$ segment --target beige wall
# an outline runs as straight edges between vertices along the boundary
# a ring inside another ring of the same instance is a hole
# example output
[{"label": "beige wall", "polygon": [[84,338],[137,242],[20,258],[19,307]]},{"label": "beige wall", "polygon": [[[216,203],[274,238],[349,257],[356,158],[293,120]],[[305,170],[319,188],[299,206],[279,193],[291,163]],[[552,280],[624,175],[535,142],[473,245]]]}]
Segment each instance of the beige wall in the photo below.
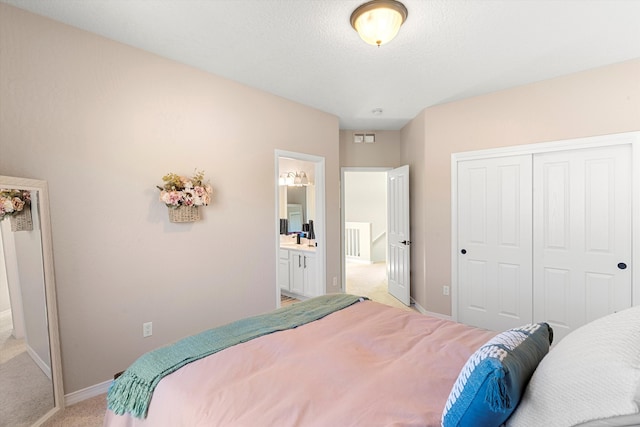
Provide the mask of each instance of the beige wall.
[{"label": "beige wall", "polygon": [[397,167],[402,166],[400,152],[400,131],[375,131],[376,138],[376,142],[372,144],[358,143],[353,143],[353,134],[363,132],[348,130],[340,130],[340,167]]},{"label": "beige wall", "polygon": [[[108,380],[142,353],[183,336],[243,317],[274,309],[276,305],[276,228],[274,150],[279,149],[326,157],[327,238],[327,281],[339,276],[339,131],[336,117],[91,34],[0,4],[0,174],[47,180],[49,184],[65,390],[67,394]],[[191,224],[170,224],[156,187],[167,172],[190,174],[195,168],[204,169],[214,188],[213,204],[203,210],[203,221]],[[142,339],[142,322],[153,321],[153,337]]]},{"label": "beige wall", "polygon": [[412,294],[420,305],[430,311],[446,314],[451,314],[451,299],[442,295],[442,286],[450,283],[451,220],[450,161],[452,153],[465,151],[542,142],[640,130],[640,59],[541,82],[425,109],[402,130],[403,160],[413,165],[412,190]]},{"label": "beige wall", "polygon": [[403,163],[409,165],[410,193],[410,219],[411,229],[410,233],[411,249],[411,273],[410,278],[411,298],[424,309],[425,293],[424,279],[425,269],[425,201],[423,196],[425,185],[424,177],[425,173],[424,161],[425,143],[425,123],[423,115],[419,115],[401,129],[401,156]]}]

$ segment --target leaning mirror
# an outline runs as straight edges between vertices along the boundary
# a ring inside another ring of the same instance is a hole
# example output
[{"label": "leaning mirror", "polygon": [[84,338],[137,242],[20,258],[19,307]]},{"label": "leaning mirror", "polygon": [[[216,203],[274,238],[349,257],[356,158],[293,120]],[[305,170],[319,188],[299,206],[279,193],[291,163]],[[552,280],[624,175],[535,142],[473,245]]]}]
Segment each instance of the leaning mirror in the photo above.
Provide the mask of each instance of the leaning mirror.
[{"label": "leaning mirror", "polygon": [[46,181],[12,177],[0,176],[0,385],[0,419],[3,425],[39,425],[64,407],[64,402],[53,263],[48,193]]}]

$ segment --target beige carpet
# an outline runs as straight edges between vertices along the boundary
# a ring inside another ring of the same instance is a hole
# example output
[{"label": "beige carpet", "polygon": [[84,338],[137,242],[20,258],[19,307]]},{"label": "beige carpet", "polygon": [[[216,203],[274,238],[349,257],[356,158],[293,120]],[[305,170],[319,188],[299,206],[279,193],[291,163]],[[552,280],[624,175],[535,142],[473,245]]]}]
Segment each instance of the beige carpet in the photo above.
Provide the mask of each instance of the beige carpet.
[{"label": "beige carpet", "polygon": [[11,317],[9,312],[3,312],[0,318],[0,427],[29,427],[53,407],[53,392],[51,382],[29,355],[26,351],[26,346],[23,339],[16,339],[11,335],[12,331]]},{"label": "beige carpet", "polygon": [[106,410],[106,393],[67,407],[42,425],[44,427],[99,427],[103,425],[103,421]]},{"label": "beige carpet", "polygon": [[388,293],[386,270],[386,262],[370,264],[350,263],[346,263],[346,293],[357,295],[365,296],[374,301],[406,310],[414,310],[412,307],[406,306]]}]

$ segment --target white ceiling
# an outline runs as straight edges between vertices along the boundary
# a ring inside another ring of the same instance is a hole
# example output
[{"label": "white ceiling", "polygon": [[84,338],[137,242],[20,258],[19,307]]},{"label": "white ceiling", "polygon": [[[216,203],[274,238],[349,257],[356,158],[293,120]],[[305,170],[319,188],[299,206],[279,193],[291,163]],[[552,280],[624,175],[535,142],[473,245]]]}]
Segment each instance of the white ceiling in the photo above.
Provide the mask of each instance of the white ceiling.
[{"label": "white ceiling", "polygon": [[[403,0],[410,13],[398,36],[387,45],[379,48],[365,44],[350,26],[349,19],[352,11],[365,0],[0,0],[6,3],[257,88],[339,116],[341,129],[362,130],[398,130],[426,107],[640,57],[640,0]],[[384,109],[381,115],[371,113],[376,108]]]}]

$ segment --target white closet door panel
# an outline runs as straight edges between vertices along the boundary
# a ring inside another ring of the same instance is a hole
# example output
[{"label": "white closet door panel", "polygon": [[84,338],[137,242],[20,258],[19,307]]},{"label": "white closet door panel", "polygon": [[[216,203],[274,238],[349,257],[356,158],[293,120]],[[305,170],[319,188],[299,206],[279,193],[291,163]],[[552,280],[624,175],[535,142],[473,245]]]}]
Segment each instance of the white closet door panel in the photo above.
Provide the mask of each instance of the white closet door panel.
[{"label": "white closet door panel", "polygon": [[531,155],[464,161],[458,165],[458,287],[459,320],[464,323],[495,330],[502,330],[530,322],[532,317],[531,304]]},{"label": "white closet door panel", "polygon": [[628,302],[629,295],[625,294],[623,286],[616,286],[615,275],[594,273],[587,273],[585,276],[585,302],[590,309],[586,314],[586,323],[611,313],[612,311],[616,311],[616,307],[624,307]]},{"label": "white closet door panel", "polygon": [[513,248],[517,248],[520,243],[520,205],[519,201],[520,193],[520,165],[506,165],[504,166],[498,166],[498,212],[497,224],[498,236],[498,247]]},{"label": "white closet door panel", "polygon": [[467,180],[463,197],[467,200],[468,204],[465,208],[467,212],[473,212],[473,215],[467,214],[465,217],[466,232],[468,233],[470,243],[482,245],[487,244],[487,198],[489,197],[487,193],[487,176],[488,172],[485,166],[470,168],[468,171]]},{"label": "white closet door panel", "polygon": [[[534,321],[549,321],[559,340],[571,330],[593,319],[631,306],[631,269],[618,269],[618,262],[630,263],[631,251],[631,204],[630,147],[626,145],[538,154],[534,158]],[[558,279],[557,271],[568,271],[563,281]]]},{"label": "white closet door panel", "polygon": [[569,306],[574,298],[571,294],[571,272],[565,269],[549,268],[544,268],[544,282],[541,284],[542,288],[535,291],[541,294],[541,301],[538,309],[541,314],[541,318],[553,325],[554,329],[558,328],[569,329],[571,322],[570,314],[568,311]]},{"label": "white closet door panel", "polygon": [[[517,321],[521,320],[520,314],[522,311],[520,307],[520,303],[523,299],[521,293],[520,266],[511,264],[498,263],[498,306],[497,308],[499,316],[511,318]],[[530,298],[526,294],[524,298]]]},{"label": "white closet door panel", "polygon": [[543,177],[544,177],[543,189],[544,197],[544,243],[547,248],[551,250],[565,251],[569,250],[569,237],[570,233],[569,214],[569,182],[568,178],[569,168],[568,162],[550,162],[544,165]]},{"label": "white closet door panel", "polygon": [[487,301],[488,294],[487,283],[487,263],[480,260],[470,260],[467,264],[467,269],[470,287],[470,291],[468,295],[468,305],[469,309],[477,311],[485,315],[489,308]]}]

